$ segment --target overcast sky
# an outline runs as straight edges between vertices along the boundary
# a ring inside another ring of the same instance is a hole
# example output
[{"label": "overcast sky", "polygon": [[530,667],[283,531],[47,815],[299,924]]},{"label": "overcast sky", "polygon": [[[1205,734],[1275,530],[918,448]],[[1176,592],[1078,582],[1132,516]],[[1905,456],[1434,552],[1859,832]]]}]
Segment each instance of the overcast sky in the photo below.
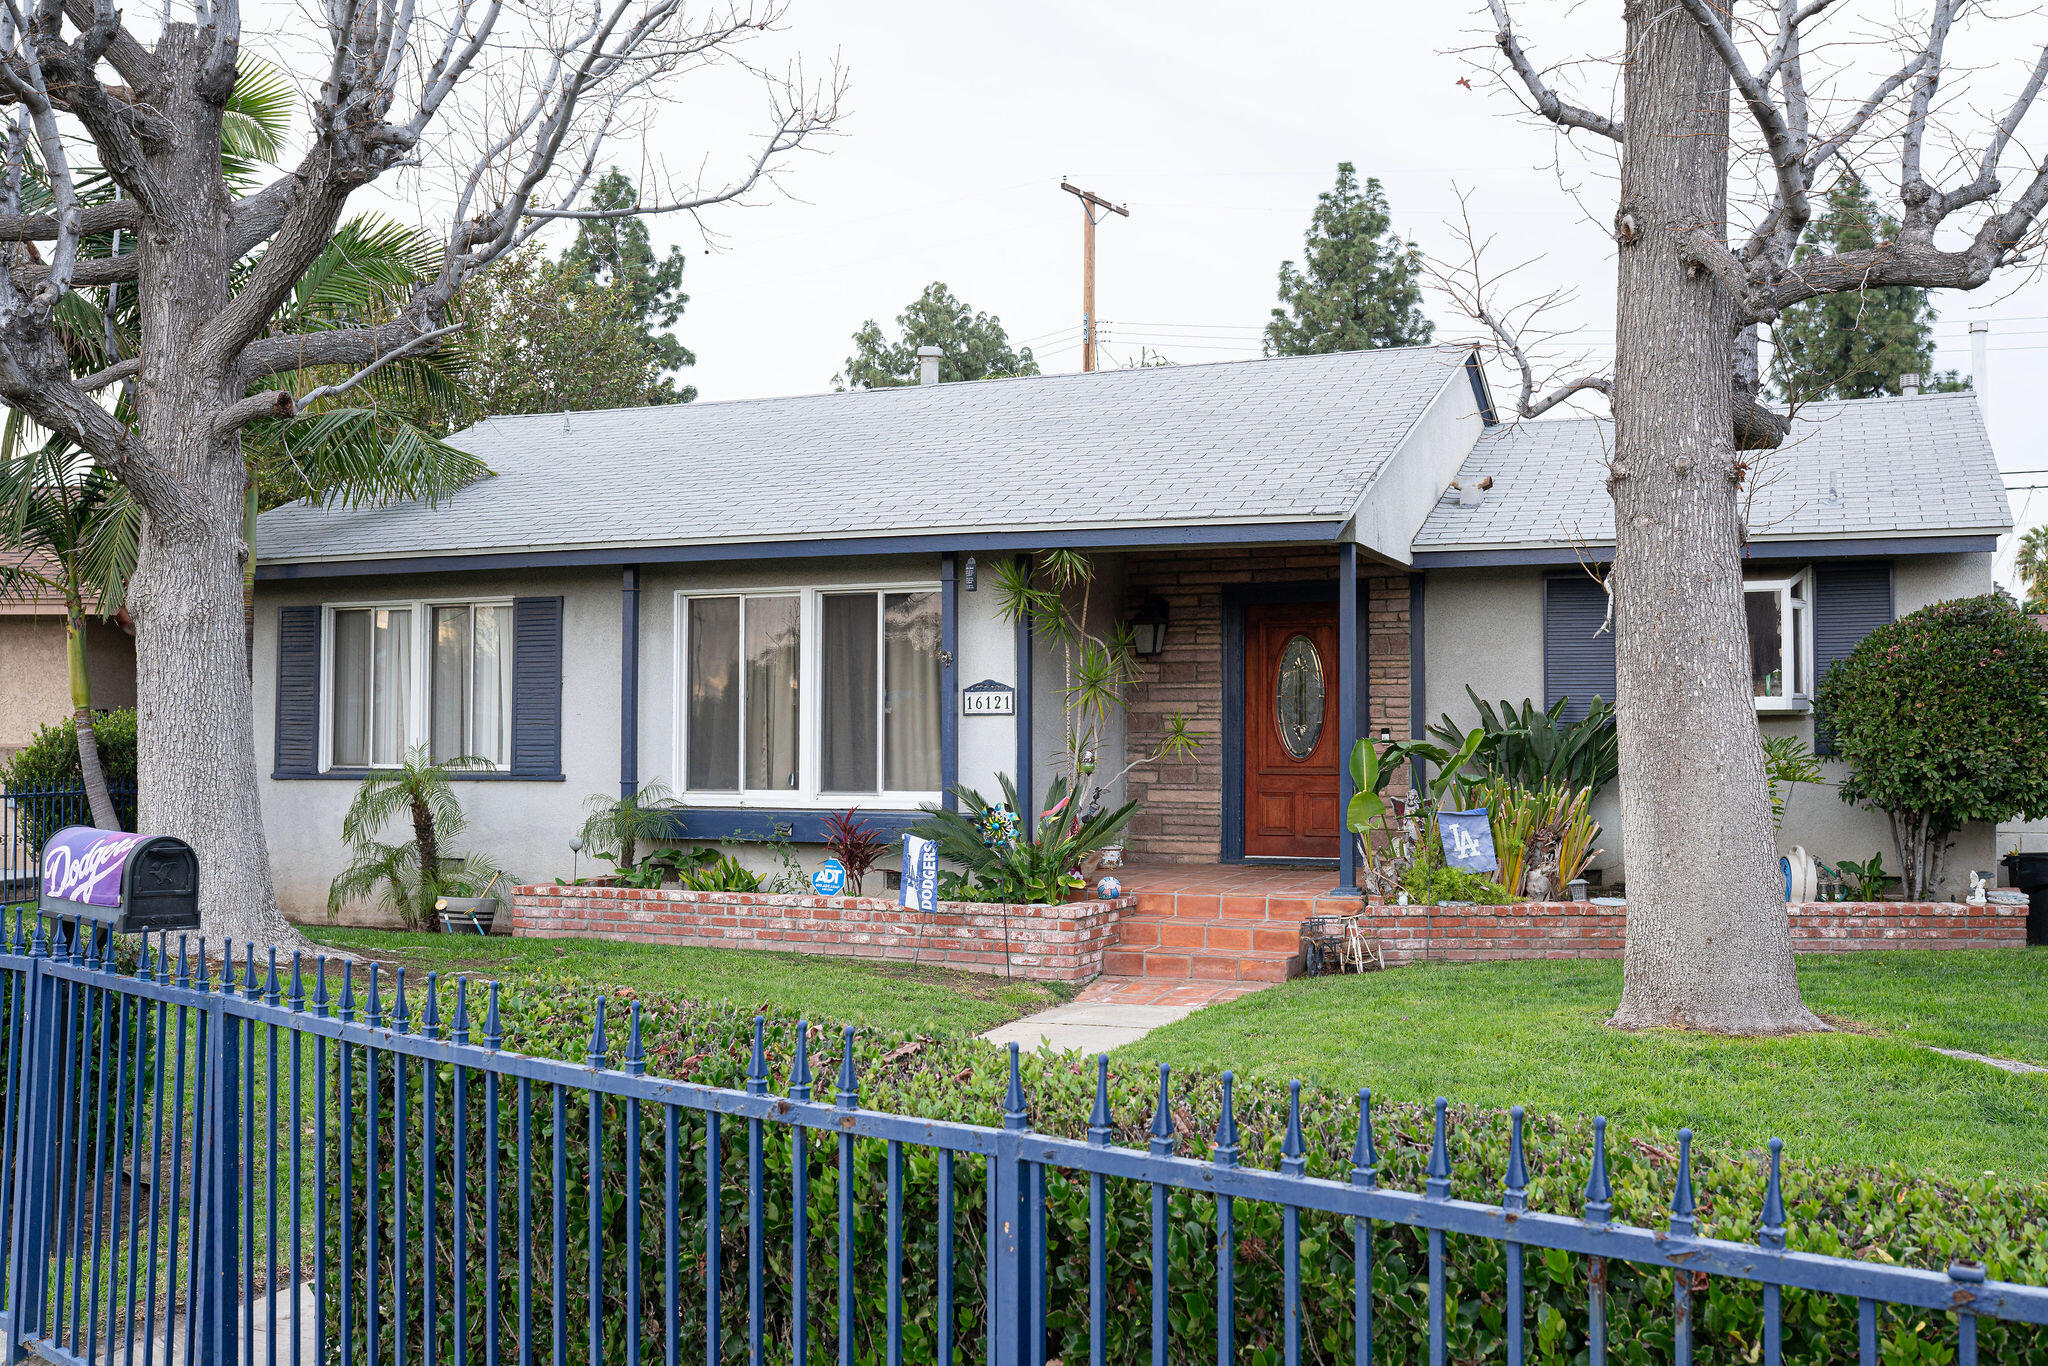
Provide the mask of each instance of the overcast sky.
[{"label": "overcast sky", "polygon": [[[1112,363],[1148,346],[1182,364],[1256,357],[1281,260],[1297,256],[1314,199],[1343,159],[1384,183],[1398,229],[1434,252],[1452,249],[1446,225],[1463,186],[1502,263],[1540,257],[1519,276],[1524,293],[1576,289],[1571,318],[1596,349],[1612,339],[1612,247],[1558,182],[1552,134],[1516,119],[1504,98],[1477,80],[1456,52],[1476,40],[1474,10],[1459,0],[1417,4],[1041,3],[1018,5],[793,0],[788,27],[761,55],[800,54],[814,71],[838,57],[851,79],[850,116],[826,155],[801,157],[784,180],[785,194],[709,215],[712,243],[686,220],[658,220],[656,237],[688,248],[690,305],[677,333],[700,359],[686,376],[708,401],[827,390],[863,319],[892,320],[930,281],[942,280],[973,307],[995,313],[1048,371],[1079,368],[1080,208],[1058,185],[1063,175],[1130,208],[1099,229],[1098,300]],[[2048,451],[2024,395],[2048,375],[2048,283],[2030,280],[1942,300],[1937,366],[1969,370],[1968,322],[1992,320],[1988,413],[1994,441],[2006,469],[2048,468]],[[719,166],[738,154],[760,106],[746,86],[712,83],[661,122],[652,149],[673,167]],[[1523,3],[1523,30],[1544,58],[1613,47],[1612,6]],[[1469,335],[1471,327],[1433,295],[1426,304],[1444,340]],[[1577,172],[1586,209],[1611,216],[1612,187]],[[1985,55],[1989,80],[2026,47],[2009,32]],[[2025,507],[2028,522],[2048,519],[2047,489]]]}]

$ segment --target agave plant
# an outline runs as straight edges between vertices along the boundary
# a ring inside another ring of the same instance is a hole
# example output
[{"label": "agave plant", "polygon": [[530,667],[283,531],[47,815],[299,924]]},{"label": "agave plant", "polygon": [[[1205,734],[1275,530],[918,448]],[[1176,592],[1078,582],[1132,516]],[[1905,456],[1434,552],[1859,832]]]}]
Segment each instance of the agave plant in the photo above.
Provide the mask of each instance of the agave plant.
[{"label": "agave plant", "polygon": [[1023,807],[1012,779],[1006,774],[998,774],[1004,801],[995,805],[970,788],[955,786],[961,809],[953,812],[927,805],[925,818],[911,828],[911,833],[936,842],[940,857],[962,866],[975,881],[984,881],[1008,900],[1025,904],[1056,904],[1085,884],[1079,870],[1084,859],[1115,840],[1138,809],[1135,802],[1088,816],[1074,812],[1073,791],[1064,777],[1055,779],[1046,793],[1044,812],[1034,828],[1026,829],[1017,814]]}]

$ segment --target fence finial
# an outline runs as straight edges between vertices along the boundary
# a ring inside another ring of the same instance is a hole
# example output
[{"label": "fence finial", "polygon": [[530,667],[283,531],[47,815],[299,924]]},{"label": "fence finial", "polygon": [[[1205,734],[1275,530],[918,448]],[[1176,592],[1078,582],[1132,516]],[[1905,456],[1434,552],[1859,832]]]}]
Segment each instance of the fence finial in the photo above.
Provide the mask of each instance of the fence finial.
[{"label": "fence finial", "polygon": [[1525,1112],[1523,1107],[1515,1106],[1510,1109],[1511,1133],[1509,1156],[1504,1181],[1505,1191],[1503,1205],[1507,1211],[1519,1213],[1528,1209],[1526,1189],[1528,1181],[1524,1147],[1524,1128]]},{"label": "fence finial", "polygon": [[457,980],[454,1009],[451,1025],[451,1041],[458,1044],[468,1044],[470,1040],[470,1020],[467,1002],[467,976],[459,976]]},{"label": "fence finial", "polygon": [[183,989],[189,989],[191,982],[187,937],[181,934],[179,942],[176,971],[176,985]]},{"label": "fence finial", "polygon": [[317,959],[314,1006],[316,1017],[327,1018],[329,1010],[329,998],[327,984],[327,961],[323,953]]},{"label": "fence finial", "polygon": [[1606,1150],[1607,1119],[1603,1116],[1596,1116],[1594,1123],[1594,1148],[1591,1172],[1584,1194],[1585,1205],[1582,1218],[1589,1224],[1602,1225],[1608,1222],[1611,1212],[1612,1188],[1609,1180]]},{"label": "fence finial", "polygon": [[402,964],[395,967],[395,1002],[392,1012],[392,1022],[396,1031],[402,1035],[410,1032],[410,1012],[405,993],[405,968]]},{"label": "fence finial", "polygon": [[31,956],[47,956],[49,945],[46,937],[44,917],[39,913],[35,917],[30,943]]},{"label": "fence finial", "polygon": [[645,1056],[642,1038],[641,1005],[637,1000],[631,1006],[628,1042],[624,1057],[625,1070],[632,1075],[644,1075],[646,1069]]},{"label": "fence finial", "polygon": [[420,1007],[420,1033],[431,1039],[441,1038],[441,973],[431,971],[427,976],[427,1003]]},{"label": "fence finial", "polygon": [[1779,1250],[1784,1248],[1786,1216],[1782,1195],[1781,1167],[1782,1139],[1774,1137],[1769,1141],[1769,1157],[1770,1167],[1765,1196],[1758,1243],[1766,1249]]},{"label": "fence finial", "polygon": [[1106,1053],[1098,1054],[1097,1083],[1094,1104],[1088,1124],[1087,1137],[1089,1142],[1097,1146],[1108,1146],[1113,1122],[1109,1105],[1107,1084],[1108,1074],[1108,1058]]},{"label": "fence finial", "polygon": [[791,1099],[809,1102],[812,1098],[813,1079],[809,1055],[808,1036],[810,1027],[807,1020],[799,1020],[789,1087]]},{"label": "fence finial", "polygon": [[487,1049],[496,1050],[502,1046],[503,1034],[499,1011],[499,997],[500,983],[494,979],[488,984],[486,1010],[482,1043]]},{"label": "fence finial", "polygon": [[261,995],[261,987],[257,972],[253,941],[245,941],[244,995],[247,1000],[258,1000]]},{"label": "fence finial", "polygon": [[1693,1134],[1689,1127],[1678,1130],[1679,1147],[1677,1180],[1671,1205],[1669,1232],[1673,1237],[1692,1237],[1696,1229],[1696,1204],[1692,1181],[1690,1148]]},{"label": "fence finial", "polygon": [[353,960],[344,959],[342,986],[339,1001],[339,1016],[345,1022],[353,1022],[356,1014],[356,1004],[353,989]]},{"label": "fence finial", "polygon": [[1361,1088],[1358,1095],[1359,1122],[1353,1157],[1352,1185],[1373,1189],[1377,1183],[1377,1154],[1373,1139],[1371,1112],[1372,1094],[1369,1088]]},{"label": "fence finial", "polygon": [[1022,1130],[1028,1127],[1026,1104],[1021,1078],[1019,1045],[1012,1041],[1008,1046],[1007,1081],[1003,1112],[1003,1121],[1005,1129]]},{"label": "fence finial", "polygon": [[593,1029],[586,1063],[593,1069],[603,1069],[606,1065],[608,1046],[605,1034],[606,997],[599,995],[596,1000]]},{"label": "fence finial", "polygon": [[211,990],[207,964],[207,942],[205,936],[199,936],[196,943],[196,974],[193,984],[198,992],[205,993]]},{"label": "fence finial", "polygon": [[[146,931],[141,936],[138,954],[138,964],[134,975],[136,980],[149,982],[152,978],[150,947],[150,941]],[[4,926],[0,926],[0,938],[4,938]]]},{"label": "fence finial", "polygon": [[365,1005],[365,1013],[366,1023],[372,1027],[381,1027],[384,1021],[384,1014],[380,996],[379,963],[372,959],[369,965],[369,979]]},{"label": "fence finial", "polygon": [[1282,1148],[1281,1170],[1285,1174],[1298,1176],[1305,1174],[1306,1164],[1305,1148],[1300,1119],[1300,1100],[1301,1084],[1298,1079],[1289,1082],[1289,1109],[1287,1129]]},{"label": "fence finial", "polygon": [[85,941],[84,964],[88,970],[98,971],[101,965],[100,952],[100,936],[95,928],[88,928],[82,921],[78,928],[84,933]]},{"label": "fence finial", "polygon": [[[855,1027],[850,1024],[844,1027],[841,1066],[838,1081],[837,1100],[840,1107],[850,1109],[859,1107],[859,1089],[854,1057]],[[765,1092],[765,1072],[762,1085]]]},{"label": "fence finial", "polygon": [[1150,1150],[1153,1155],[1162,1156],[1171,1155],[1175,1145],[1176,1135],[1171,1113],[1170,1068],[1169,1064],[1161,1063],[1159,1067],[1159,1088],[1151,1127]]},{"label": "fence finial", "polygon": [[1451,1170],[1447,1147],[1447,1099],[1440,1095],[1434,1102],[1434,1123],[1431,1155],[1426,1170],[1425,1192],[1430,1198],[1443,1199],[1449,1196]]},{"label": "fence finial", "polygon": [[1221,1075],[1221,1111],[1215,1135],[1211,1160],[1219,1166],[1237,1166],[1239,1153],[1238,1132],[1234,1114],[1234,1073],[1227,1070]]},{"label": "fence finial", "polygon": [[289,1007],[294,1012],[303,1012],[305,1008],[305,998],[302,965],[302,951],[294,950],[291,965],[291,983],[289,1001]]},{"label": "fence finial", "polygon": [[763,1016],[757,1015],[753,1018],[749,1061],[745,1079],[745,1089],[748,1094],[761,1095],[766,1093],[765,1022]]},{"label": "fence finial", "polygon": [[277,951],[274,945],[268,949],[268,969],[265,993],[265,1003],[273,1007],[279,1005],[281,997],[280,990],[280,983],[277,971]]}]

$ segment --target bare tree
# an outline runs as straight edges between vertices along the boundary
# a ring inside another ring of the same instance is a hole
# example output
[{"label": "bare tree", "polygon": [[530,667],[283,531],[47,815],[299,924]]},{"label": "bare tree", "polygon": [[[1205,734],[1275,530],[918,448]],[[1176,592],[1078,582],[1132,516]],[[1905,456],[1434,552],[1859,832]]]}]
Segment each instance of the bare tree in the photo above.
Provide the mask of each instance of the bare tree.
[{"label": "bare tree", "polygon": [[[608,143],[644,130],[679,78],[717,66],[753,73],[767,84],[770,124],[733,176],[613,213],[695,213],[767,185],[792,154],[835,126],[843,85],[752,69],[734,49],[782,18],[780,0],[745,0],[696,12],[677,0],[591,0],[579,5],[516,7],[497,0],[319,0],[317,78],[304,154],[286,173],[244,195],[222,166],[223,111],[235,84],[243,30],[238,0],[196,0],[190,20],[166,21],[151,43],[131,32],[110,0],[0,0],[0,98],[15,105],[0,196],[0,399],[80,447],[127,486],[144,512],[141,551],[128,602],[136,622],[142,828],[184,837],[199,851],[208,931],[243,938],[289,938],[275,904],[258,795],[250,687],[241,629],[243,426],[353,389],[382,366],[445,339],[456,289],[558,217],[591,216],[580,196]],[[272,335],[272,320],[336,231],[351,197],[391,172],[444,172],[450,209],[440,272],[382,325]],[[140,314],[131,354],[90,359],[62,308],[112,286],[131,287]],[[85,203],[72,157],[86,147],[119,196]],[[347,376],[300,393],[281,381],[317,367]],[[132,382],[132,403],[102,401],[107,390]]]},{"label": "bare tree", "polygon": [[[1606,384],[1617,426],[1608,482],[1617,533],[1611,581],[1617,628],[1621,804],[1630,895],[1624,995],[1612,1022],[1623,1027],[1677,1026],[1749,1035],[1823,1028],[1797,990],[1747,668],[1740,559],[1749,453],[1783,441],[1788,419],[1759,402],[1758,330],[1799,300],[1881,284],[1972,290],[2034,254],[2048,194],[2048,166],[2028,165],[2009,193],[2002,166],[2048,75],[2048,42],[1985,116],[1941,100],[1951,40],[1976,9],[1966,0],[1934,0],[1923,24],[1902,21],[1888,4],[1857,16],[1855,0],[1624,0],[1617,116],[1557,89],[1557,67],[1539,66],[1503,0],[1488,0],[1494,73],[1530,112],[1571,136],[1611,141],[1619,148],[1618,305],[1614,372]],[[1799,255],[1819,189],[1854,166],[1870,182],[1876,163],[1896,163],[1900,229],[1896,239],[1865,250]],[[1490,308],[1470,308],[1522,368],[1521,413],[1541,412],[1526,353]],[[2048,36],[2015,32],[2019,18],[1980,16],[2000,25],[2000,51]]]}]

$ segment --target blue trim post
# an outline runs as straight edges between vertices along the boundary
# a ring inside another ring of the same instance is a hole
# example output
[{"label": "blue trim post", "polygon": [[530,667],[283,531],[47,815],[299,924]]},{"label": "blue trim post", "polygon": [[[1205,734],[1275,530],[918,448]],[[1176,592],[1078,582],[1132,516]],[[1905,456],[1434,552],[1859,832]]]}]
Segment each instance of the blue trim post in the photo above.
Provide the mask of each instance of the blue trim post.
[{"label": "blue trim post", "polygon": [[7,1328],[3,1360],[13,1362],[25,1359],[24,1341],[43,1336],[46,1283],[50,1267],[48,1244],[53,1157],[58,1149],[53,1127],[57,1104],[65,1091],[57,1060],[57,986],[46,974],[39,921],[33,954],[22,977],[16,1026],[26,1025],[26,1047],[20,1059],[26,1065],[19,1083],[23,1106],[16,1124],[11,1178],[15,1185],[7,1271]]},{"label": "blue trim post", "polygon": [[959,715],[957,654],[959,646],[958,613],[957,555],[949,551],[941,555],[941,596],[942,600],[941,649],[942,674],[941,753],[941,805],[947,811],[957,810]]},{"label": "blue trim post", "polygon": [[1338,654],[1340,879],[1332,895],[1357,896],[1356,840],[1345,826],[1344,816],[1355,790],[1349,759],[1360,736],[1360,680],[1363,669],[1359,623],[1357,565],[1357,544],[1349,541],[1339,543],[1337,556],[1339,649]]},{"label": "blue trim post", "polygon": [[638,565],[626,565],[622,572],[621,596],[622,608],[621,626],[620,767],[620,791],[622,800],[632,798],[637,792],[640,606],[640,570]]},{"label": "blue trim post", "polygon": [[[1016,714],[1015,720],[1016,742],[1015,773],[1019,796],[1024,808],[1019,814],[1023,827],[1031,830],[1035,807],[1034,789],[1033,680],[1034,635],[1029,609],[1019,610],[1015,624]],[[1029,556],[1019,556],[1020,571],[1029,583]]]}]

